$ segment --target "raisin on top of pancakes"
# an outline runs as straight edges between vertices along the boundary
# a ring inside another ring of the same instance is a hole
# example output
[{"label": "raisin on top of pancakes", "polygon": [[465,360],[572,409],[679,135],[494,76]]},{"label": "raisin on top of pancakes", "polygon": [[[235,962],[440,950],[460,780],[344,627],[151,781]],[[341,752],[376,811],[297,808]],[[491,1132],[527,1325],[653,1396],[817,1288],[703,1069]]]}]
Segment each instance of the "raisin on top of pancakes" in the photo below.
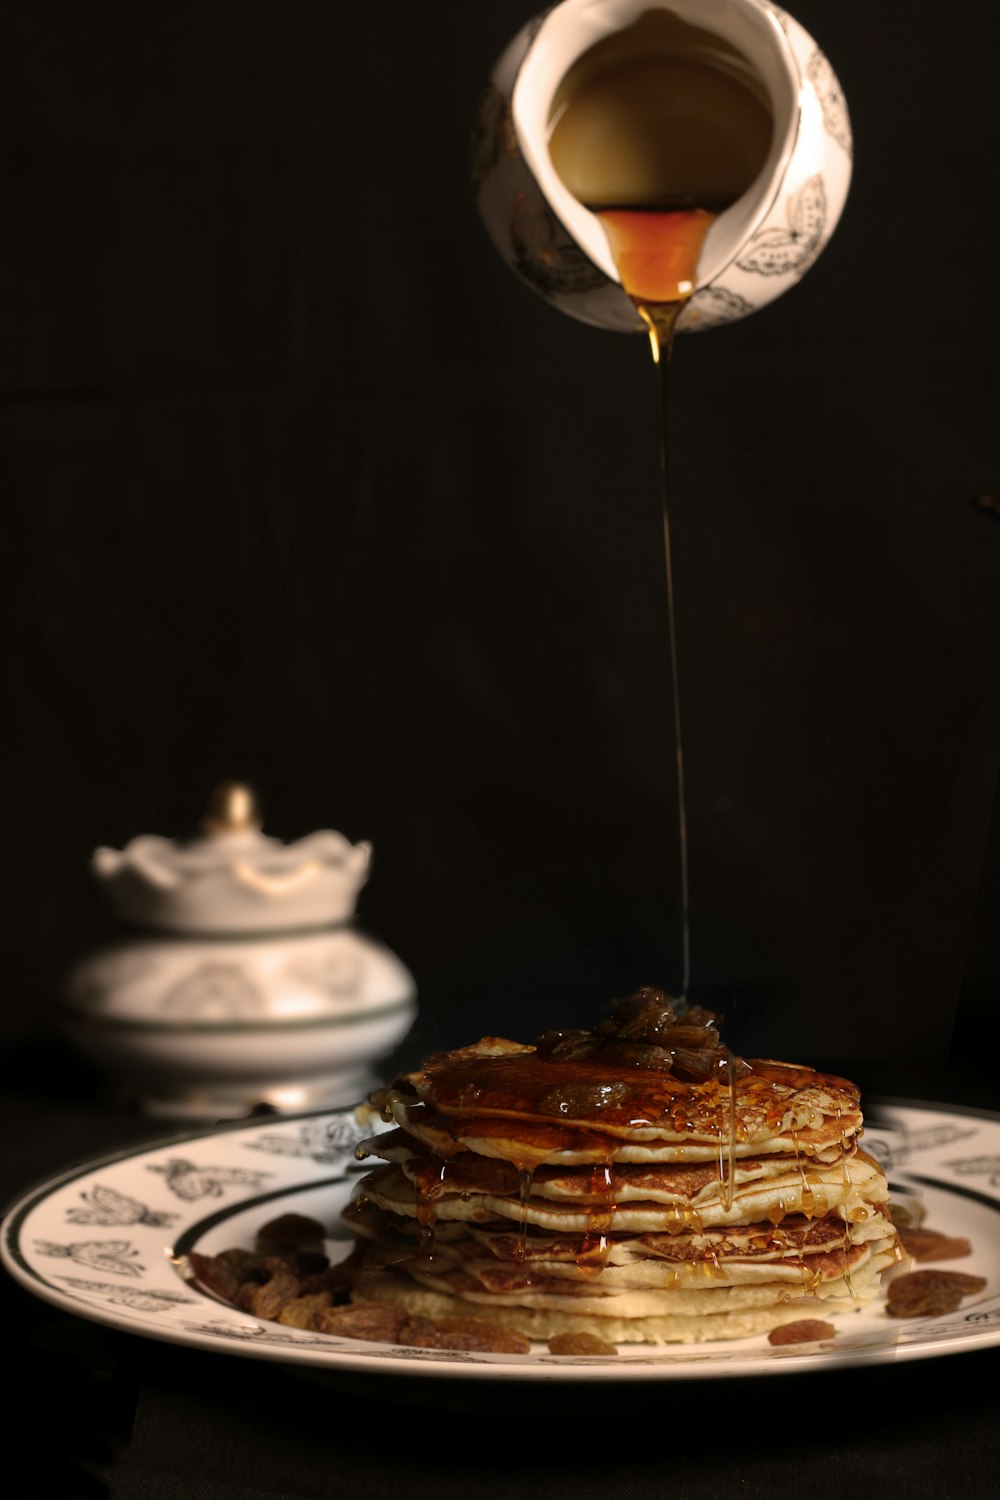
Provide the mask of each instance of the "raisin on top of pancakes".
[{"label": "raisin on top of pancakes", "polygon": [[730,1055],[720,1040],[718,1028],[719,1017],[711,1011],[674,1002],[661,990],[647,985],[612,1003],[611,1014],[591,1031],[557,1030],[544,1033],[534,1041],[537,1054],[557,1062],[589,1058],[614,1068],[623,1067],[668,1072],[683,1082],[703,1082],[731,1064],[737,1076],[746,1076],[751,1070],[747,1063]]},{"label": "raisin on top of pancakes", "polygon": [[[718,1137],[720,1098],[739,1093],[739,1116],[734,1128],[741,1141],[775,1128],[795,1095],[799,1127],[814,1123],[810,1095],[833,1089],[837,1099],[813,1099],[821,1115],[825,1107],[843,1109],[843,1127],[855,1129],[858,1092],[854,1084],[793,1064],[736,1058],[721,1042],[714,1013],[670,1000],[662,990],[645,987],[613,1003],[610,1015],[592,1030],[546,1031],[531,1045],[493,1037],[429,1057],[418,1071],[401,1078],[371,1098],[387,1120],[416,1105],[429,1114],[423,1123],[432,1125],[439,1115],[483,1118],[503,1116],[536,1121],[559,1119],[561,1131],[574,1122],[610,1130],[667,1124],[677,1131]],[[563,1149],[566,1141],[553,1139],[547,1150]]]}]

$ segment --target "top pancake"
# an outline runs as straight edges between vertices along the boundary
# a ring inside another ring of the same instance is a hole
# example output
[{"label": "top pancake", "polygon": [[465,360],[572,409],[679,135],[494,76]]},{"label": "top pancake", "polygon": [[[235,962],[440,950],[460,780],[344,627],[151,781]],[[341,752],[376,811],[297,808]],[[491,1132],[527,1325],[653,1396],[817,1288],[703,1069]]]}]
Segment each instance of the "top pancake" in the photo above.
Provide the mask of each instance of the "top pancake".
[{"label": "top pancake", "polygon": [[741,1065],[742,1076],[731,1066],[720,1065],[709,1077],[691,1081],[661,1068],[614,1066],[602,1056],[555,1057],[504,1039],[488,1038],[472,1046],[436,1055],[385,1099],[398,1124],[443,1156],[463,1149],[530,1167],[542,1161],[571,1165],[606,1161],[713,1160],[722,1148],[738,1157],[796,1150],[811,1158],[833,1160],[860,1130],[859,1091],[850,1081],[795,1065],[766,1060]]}]

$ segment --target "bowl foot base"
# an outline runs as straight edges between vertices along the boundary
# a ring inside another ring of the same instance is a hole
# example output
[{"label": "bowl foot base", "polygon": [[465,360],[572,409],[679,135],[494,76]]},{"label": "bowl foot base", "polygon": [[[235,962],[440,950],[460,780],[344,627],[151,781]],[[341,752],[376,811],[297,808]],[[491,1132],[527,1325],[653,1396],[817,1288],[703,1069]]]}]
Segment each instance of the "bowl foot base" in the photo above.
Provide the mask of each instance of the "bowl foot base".
[{"label": "bowl foot base", "polygon": [[160,1088],[128,1091],[127,1102],[135,1109],[154,1118],[196,1122],[236,1119],[256,1116],[301,1114],[331,1108],[344,1108],[363,1102],[377,1083],[375,1076],[366,1070],[339,1072],[276,1083],[255,1082],[232,1085],[207,1084],[203,1087],[188,1086],[175,1092]]}]

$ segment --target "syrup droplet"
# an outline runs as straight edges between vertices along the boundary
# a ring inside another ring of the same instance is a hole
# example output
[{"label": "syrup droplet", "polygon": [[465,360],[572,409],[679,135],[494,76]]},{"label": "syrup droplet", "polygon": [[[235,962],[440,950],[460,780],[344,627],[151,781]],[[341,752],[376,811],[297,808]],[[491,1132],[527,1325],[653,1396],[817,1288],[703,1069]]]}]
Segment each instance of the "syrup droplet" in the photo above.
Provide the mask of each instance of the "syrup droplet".
[{"label": "syrup droplet", "polygon": [[851,1217],[848,1207],[852,1186],[848,1163],[847,1142],[847,1134],[843,1124],[842,1111],[838,1103],[836,1107],[836,1114],[840,1136],[840,1157],[842,1169],[844,1193],[844,1204],[843,1215],[845,1223],[845,1235],[842,1253],[843,1275],[853,1302],[857,1303],[859,1299],[855,1289],[852,1277],[849,1252],[850,1244],[850,1234],[849,1229]]},{"label": "syrup droplet", "polygon": [[801,1185],[801,1202],[803,1214],[810,1219],[818,1213],[816,1199],[808,1177],[803,1167],[797,1130],[792,1129],[790,1135]]},{"label": "syrup droplet", "polygon": [[519,1209],[518,1232],[516,1259],[521,1263],[525,1262],[527,1247],[527,1228],[528,1222],[527,1215],[533,1176],[533,1170],[530,1166],[519,1170]]}]

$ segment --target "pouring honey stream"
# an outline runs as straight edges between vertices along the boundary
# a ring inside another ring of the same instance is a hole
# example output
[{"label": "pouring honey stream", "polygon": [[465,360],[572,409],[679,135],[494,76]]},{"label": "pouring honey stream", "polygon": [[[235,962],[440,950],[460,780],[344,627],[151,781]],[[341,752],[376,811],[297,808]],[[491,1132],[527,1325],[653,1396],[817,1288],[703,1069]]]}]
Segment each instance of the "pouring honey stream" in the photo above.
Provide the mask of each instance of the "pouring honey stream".
[{"label": "pouring honey stream", "polygon": [[646,329],[660,390],[661,496],[678,809],[682,950],[681,1000],[688,998],[691,975],[688,839],[679,682],[674,575],[668,499],[669,365],[678,318],[698,287],[698,263],[711,225],[751,187],[770,151],[773,125],[765,87],[743,55],[720,38],[664,10],[649,10],[626,28],[602,39],[577,58],[555,92],[549,114],[549,155],[564,186],[601,222],[622,283]]}]

